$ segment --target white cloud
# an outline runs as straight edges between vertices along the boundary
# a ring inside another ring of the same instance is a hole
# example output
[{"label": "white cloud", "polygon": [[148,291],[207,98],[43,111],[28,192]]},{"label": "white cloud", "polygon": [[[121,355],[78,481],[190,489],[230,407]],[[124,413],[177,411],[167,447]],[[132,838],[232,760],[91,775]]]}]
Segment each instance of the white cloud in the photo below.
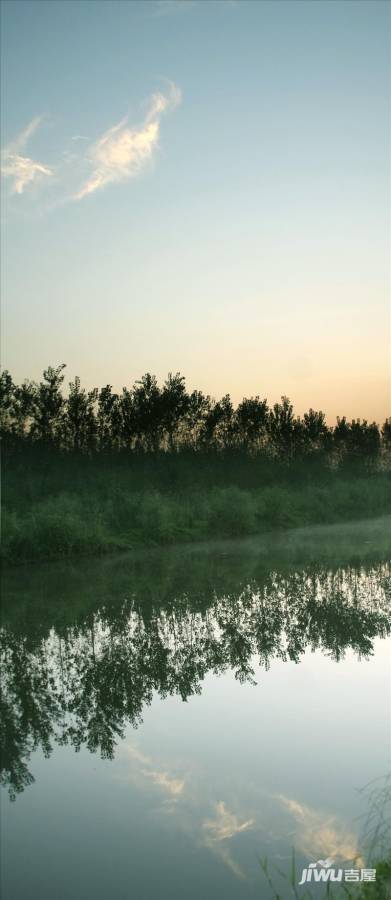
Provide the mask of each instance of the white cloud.
[{"label": "white cloud", "polygon": [[241,833],[253,828],[256,824],[254,818],[246,819],[241,821],[236,814],[230,811],[224,801],[219,801],[215,807],[216,814],[214,819],[205,820],[202,824],[203,838],[202,843],[220,857],[224,863],[238,878],[242,879],[246,878],[245,874],[240,866],[234,859],[229,848],[226,844],[230,839]]},{"label": "white cloud", "polygon": [[14,141],[9,145],[8,150],[10,152],[16,153],[17,151],[22,149],[30,138],[38,128],[42,121],[42,116],[38,116],[33,118],[29,124],[22,131]]},{"label": "white cloud", "polygon": [[139,783],[140,775],[162,790],[165,800],[155,811],[160,816],[165,815],[171,827],[177,827],[180,832],[190,834],[197,844],[206,848],[220,859],[238,879],[246,880],[247,876],[233,857],[231,851],[231,840],[237,835],[254,828],[256,824],[255,819],[240,817],[230,810],[225,801],[220,801],[213,806],[212,818],[204,819],[204,803],[199,784],[192,788],[189,774],[185,777],[174,776],[166,768],[161,767],[131,744],[124,748],[125,753],[137,764],[135,772],[126,775],[126,779]]},{"label": "white cloud", "polygon": [[23,193],[26,186],[36,180],[39,176],[44,175],[48,176],[52,175],[52,170],[48,167],[29,158],[18,155],[9,155],[6,159],[1,171],[5,176],[12,177],[14,181],[12,190],[19,195]]},{"label": "white cloud", "polygon": [[144,121],[140,128],[136,129],[129,127],[126,118],[105,132],[90,149],[89,158],[92,165],[92,172],[90,176],[74,196],[75,200],[80,200],[111,183],[124,181],[137,175],[140,171],[151,159],[158,145],[161,115],[168,110],[176,107],[181,102],[181,92],[175,84],[169,82],[169,88],[166,94],[159,92],[152,95]]},{"label": "white cloud", "polygon": [[361,858],[357,844],[357,836],[339,823],[336,817],[313,809],[295,800],[284,795],[277,795],[277,798],[293,817],[298,825],[298,832],[296,836],[296,840],[301,850],[314,862],[317,856],[328,856],[343,860],[355,860],[358,865],[364,864]]},{"label": "white cloud", "polygon": [[151,759],[131,744],[126,747],[127,752],[132,759],[141,764],[138,770],[138,774],[142,775],[143,777],[151,780],[153,784],[161,788],[171,797],[175,799],[183,793],[185,786],[185,778],[180,778],[174,777],[165,769],[155,767]]},{"label": "white cloud", "polygon": [[22,194],[27,186],[44,176],[50,176],[53,174],[52,169],[42,163],[35,161],[29,157],[22,155],[21,152],[30,138],[38,128],[42,120],[42,117],[35,117],[9,146],[4,151],[4,161],[1,167],[2,174],[13,179],[12,189],[13,193]]},{"label": "white cloud", "polygon": [[185,780],[183,779],[173,778],[165,771],[141,769],[141,772],[144,776],[151,779],[153,783],[165,790],[171,796],[176,797],[182,794],[185,784]]},{"label": "white cloud", "polygon": [[208,833],[211,842],[218,842],[232,838],[235,835],[251,828],[255,825],[255,819],[250,819],[240,822],[237,816],[228,810],[224,801],[219,801],[216,805],[216,817],[212,820],[208,820],[203,823],[203,827]]}]

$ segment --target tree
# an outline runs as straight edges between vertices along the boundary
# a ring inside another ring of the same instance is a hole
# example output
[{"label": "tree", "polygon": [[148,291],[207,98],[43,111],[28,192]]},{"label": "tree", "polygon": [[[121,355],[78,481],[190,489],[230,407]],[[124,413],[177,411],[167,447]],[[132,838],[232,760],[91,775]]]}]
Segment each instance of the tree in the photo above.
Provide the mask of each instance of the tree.
[{"label": "tree", "polygon": [[272,447],[276,455],[286,456],[288,459],[292,456],[294,444],[294,437],[298,430],[297,425],[295,426],[295,419],[292,405],[286,396],[281,396],[281,403],[276,403],[269,412],[268,427],[269,434]]},{"label": "tree", "polygon": [[349,425],[345,416],[341,418],[337,416],[337,423],[333,430],[333,445],[339,460],[345,455],[348,447],[349,439]]},{"label": "tree", "polygon": [[244,398],[242,402],[238,405],[235,415],[235,431],[240,445],[246,449],[259,449],[264,446],[267,431],[268,415],[267,399],[261,400],[258,395],[254,398]]},{"label": "tree", "polygon": [[376,423],[368,424],[367,420],[360,421],[360,419],[352,421],[350,426],[349,441],[349,455],[357,459],[361,459],[370,460],[375,458],[380,453],[380,434],[379,429]]},{"label": "tree", "polygon": [[121,446],[122,426],[121,408],[118,394],[112,392],[112,385],[107,385],[99,391],[98,398],[97,420],[98,438],[99,446],[101,450],[117,449]]},{"label": "tree", "polygon": [[35,387],[33,383],[26,381],[20,386],[15,385],[9,372],[5,369],[0,376],[0,433],[3,438],[24,439],[28,437],[30,421],[34,412],[35,396]]},{"label": "tree", "polygon": [[[160,448],[162,436],[164,428],[163,419],[162,396],[155,377],[147,372],[134,386],[132,393],[132,410],[134,418],[134,432],[140,445],[145,447],[148,451],[156,451]],[[123,399],[125,396],[125,388],[124,390]]]},{"label": "tree", "polygon": [[316,411],[311,408],[303,415],[304,445],[306,450],[310,452],[318,452],[327,448],[327,438],[330,433],[325,420],[325,414],[321,411]]},{"label": "tree", "polygon": [[0,376],[0,424],[1,436],[2,438],[13,433],[15,429],[14,409],[15,397],[15,386],[8,370],[4,370]]},{"label": "tree", "polygon": [[175,439],[184,420],[189,406],[189,398],[186,391],[185,379],[179,372],[174,375],[170,372],[164,384],[161,396],[162,423],[167,437],[168,449],[172,451],[175,445]]},{"label": "tree", "polygon": [[15,426],[15,434],[19,437],[25,439],[29,437],[32,423],[35,411],[36,395],[36,388],[33,382],[25,380],[21,386],[15,386],[14,396],[13,415]]},{"label": "tree", "polygon": [[60,433],[61,416],[65,403],[61,390],[64,377],[62,373],[65,363],[56,368],[50,367],[43,372],[43,381],[36,386],[34,392],[34,407],[31,433],[34,438],[46,445],[55,444],[59,443]]},{"label": "tree", "polygon": [[232,440],[233,432],[233,422],[234,412],[229,393],[219,401],[211,405],[204,420],[201,437],[204,444],[211,447],[220,448],[225,448],[229,446]]},{"label": "tree", "polygon": [[383,445],[386,452],[391,450],[391,417],[386,419],[382,426],[381,432],[382,440]]},{"label": "tree", "polygon": [[185,415],[185,425],[187,442],[195,449],[197,448],[205,426],[205,420],[211,408],[211,397],[204,395],[201,391],[195,390],[190,394]]},{"label": "tree", "polygon": [[344,416],[342,419],[337,418],[337,424],[334,429],[333,434],[333,442],[338,454],[339,458],[348,462],[373,460],[377,457],[380,451],[381,441],[380,431],[376,423],[368,424],[367,420],[353,420],[349,424]]},{"label": "tree", "polygon": [[75,451],[82,450],[84,451],[93,449],[96,443],[97,425],[94,408],[98,394],[96,387],[91,392],[86,392],[80,385],[80,378],[76,376],[74,382],[70,382],[68,399],[66,403],[63,418],[67,444]]},{"label": "tree", "polygon": [[175,451],[187,447],[196,451],[239,449],[249,453],[269,452],[276,457],[288,460],[302,456],[306,459],[332,458],[333,463],[365,461],[366,465],[375,462],[382,450],[387,454],[391,449],[391,418],[387,419],[380,430],[376,423],[358,419],[348,422],[345,416],[338,419],[334,428],[328,427],[324,412],[311,409],[301,418],[295,415],[290,400],[285,396],[269,410],[267,400],[257,396],[243,399],[235,409],[228,393],[217,402],[197,389],[188,395],[184,375],[170,372],[161,389],[154,375],[147,373],[130,388],[124,387],[120,395],[112,391],[111,384],[88,392],[82,387],[78,376],[69,386],[69,396],[65,398],[62,391],[65,365],[47,368],[40,383],[25,381],[20,385],[14,384],[11,374],[6,370],[0,375],[0,432],[7,448],[14,449],[31,441],[43,446],[84,451],[94,449],[157,452],[161,450]]}]

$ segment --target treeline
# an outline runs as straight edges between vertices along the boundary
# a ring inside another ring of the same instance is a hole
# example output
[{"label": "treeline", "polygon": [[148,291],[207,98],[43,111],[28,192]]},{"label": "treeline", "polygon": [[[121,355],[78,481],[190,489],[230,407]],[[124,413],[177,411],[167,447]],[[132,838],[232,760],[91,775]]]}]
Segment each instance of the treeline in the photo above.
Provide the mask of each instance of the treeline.
[{"label": "treeline", "polygon": [[121,393],[115,393],[110,385],[88,391],[83,388],[78,377],[69,383],[68,396],[63,394],[64,365],[46,368],[41,382],[26,381],[17,386],[7,370],[0,377],[0,426],[3,443],[11,452],[19,446],[36,445],[86,453],[97,451],[176,452],[186,449],[197,451],[239,450],[288,460],[314,454],[336,461],[357,459],[374,461],[391,450],[391,418],[387,419],[381,428],[374,422],[338,418],[335,426],[327,425],[324,412],[311,409],[301,417],[296,415],[288,398],[283,395],[281,402],[269,407],[267,400],[257,396],[243,399],[235,409],[228,394],[217,401],[197,390],[187,393],[184,377],[179,373],[169,375],[161,388],[155,376],[146,374],[130,388],[124,387]]}]

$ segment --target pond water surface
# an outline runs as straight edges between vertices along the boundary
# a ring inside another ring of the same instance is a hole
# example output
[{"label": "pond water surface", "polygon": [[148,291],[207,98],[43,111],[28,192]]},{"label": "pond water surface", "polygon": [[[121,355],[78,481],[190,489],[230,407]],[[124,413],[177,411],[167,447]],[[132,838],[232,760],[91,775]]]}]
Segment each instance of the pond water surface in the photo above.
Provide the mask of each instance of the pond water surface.
[{"label": "pond water surface", "polygon": [[282,898],[291,892],[274,867],[289,873],[293,847],[298,870],[323,857],[364,864],[367,796],[363,786],[386,773],[390,762],[390,614],[389,519],[321,528],[243,541],[9,570],[3,577],[4,608],[1,633],[3,665],[2,861],[3,900],[155,900],[210,900],[267,900],[272,894],[258,860],[266,856]]}]

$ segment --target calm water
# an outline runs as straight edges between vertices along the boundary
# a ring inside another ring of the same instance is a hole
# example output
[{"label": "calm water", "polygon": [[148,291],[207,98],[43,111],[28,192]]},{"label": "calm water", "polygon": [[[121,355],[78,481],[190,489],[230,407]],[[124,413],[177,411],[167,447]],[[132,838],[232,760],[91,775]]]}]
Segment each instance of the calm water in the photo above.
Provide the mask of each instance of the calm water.
[{"label": "calm water", "polygon": [[2,780],[2,900],[156,900],[268,899],[271,893],[257,862],[260,856],[289,873],[292,846],[296,849],[298,868],[327,855],[347,861],[363,852],[368,795],[358,790],[390,768],[390,568],[387,562],[390,522],[384,521],[298,532],[285,536],[69,564],[54,564],[5,573],[2,639],[4,662],[3,720],[6,731]]}]

